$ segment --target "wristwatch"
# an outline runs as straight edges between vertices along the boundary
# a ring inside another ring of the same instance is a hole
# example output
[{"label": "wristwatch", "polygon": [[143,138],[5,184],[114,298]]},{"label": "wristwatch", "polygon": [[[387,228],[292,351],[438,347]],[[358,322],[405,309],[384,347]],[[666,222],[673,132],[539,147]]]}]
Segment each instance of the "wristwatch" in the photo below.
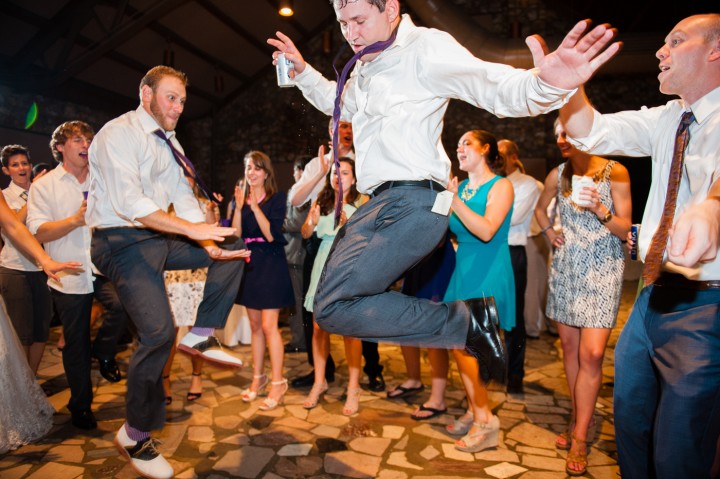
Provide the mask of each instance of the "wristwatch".
[{"label": "wristwatch", "polygon": [[606,214],[601,218],[600,217],[600,222],[603,224],[605,224],[609,222],[612,219],[613,215],[611,211],[609,209]]}]

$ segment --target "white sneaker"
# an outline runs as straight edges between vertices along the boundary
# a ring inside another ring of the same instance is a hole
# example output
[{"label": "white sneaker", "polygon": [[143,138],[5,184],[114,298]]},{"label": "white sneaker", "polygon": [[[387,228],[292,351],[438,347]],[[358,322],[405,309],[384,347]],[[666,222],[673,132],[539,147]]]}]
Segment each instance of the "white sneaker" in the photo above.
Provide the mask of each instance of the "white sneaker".
[{"label": "white sneaker", "polygon": [[224,351],[217,337],[213,336],[206,337],[200,336],[189,331],[182,339],[178,345],[178,349],[192,355],[200,355],[205,359],[222,365],[240,368],[244,365],[240,359]]},{"label": "white sneaker", "polygon": [[160,442],[157,439],[149,438],[143,441],[133,441],[127,434],[124,423],[115,436],[114,443],[123,456],[127,458],[135,471],[143,477],[151,479],[168,479],[174,477],[174,471],[172,467],[162,455],[157,450],[155,446]]}]

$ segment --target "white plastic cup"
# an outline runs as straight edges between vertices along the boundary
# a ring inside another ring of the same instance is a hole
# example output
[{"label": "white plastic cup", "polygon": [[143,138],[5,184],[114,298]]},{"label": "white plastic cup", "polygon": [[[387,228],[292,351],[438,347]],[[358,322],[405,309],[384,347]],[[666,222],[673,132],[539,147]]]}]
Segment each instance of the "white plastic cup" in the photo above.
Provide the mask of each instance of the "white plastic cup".
[{"label": "white plastic cup", "polygon": [[592,205],[592,202],[583,200],[580,197],[580,193],[584,187],[588,187],[595,188],[595,184],[592,178],[588,176],[572,175],[572,189],[571,200],[577,205],[583,207],[587,207]]}]

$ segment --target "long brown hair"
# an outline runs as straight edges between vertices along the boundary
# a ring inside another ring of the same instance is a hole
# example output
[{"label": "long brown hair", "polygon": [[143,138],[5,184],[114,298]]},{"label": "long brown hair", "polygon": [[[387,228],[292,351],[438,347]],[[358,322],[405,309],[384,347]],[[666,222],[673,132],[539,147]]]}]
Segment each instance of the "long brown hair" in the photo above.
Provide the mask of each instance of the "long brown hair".
[{"label": "long brown hair", "polygon": [[[251,160],[253,165],[260,168],[265,171],[268,175],[264,183],[264,188],[266,196],[266,200],[268,199],[278,191],[277,188],[274,171],[270,158],[264,153],[258,150],[254,150],[247,153],[244,158],[244,163],[246,167]],[[249,194],[249,190],[248,188],[245,195]]]},{"label": "long brown hair", "polygon": [[[321,214],[326,215],[334,211],[336,198],[335,200],[336,191],[332,188],[331,179],[331,175],[334,173],[332,167],[326,176],[325,185],[318,195],[317,199],[317,203],[320,207]],[[354,204],[360,195],[356,188],[356,184],[354,182],[347,193],[346,200],[347,204]],[[351,158],[345,157],[341,157],[338,162],[350,164],[352,171],[354,179],[355,177],[355,162]]]}]

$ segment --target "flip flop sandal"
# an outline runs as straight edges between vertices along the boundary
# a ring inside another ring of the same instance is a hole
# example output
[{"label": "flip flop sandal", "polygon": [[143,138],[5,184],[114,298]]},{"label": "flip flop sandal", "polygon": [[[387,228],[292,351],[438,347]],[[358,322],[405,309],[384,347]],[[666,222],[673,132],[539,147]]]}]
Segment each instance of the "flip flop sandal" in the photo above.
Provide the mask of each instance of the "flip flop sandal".
[{"label": "flip flop sandal", "polygon": [[[441,409],[434,408],[423,405],[421,405],[416,412],[411,415],[411,418],[417,421],[426,420],[430,419],[439,415],[445,414],[447,412],[447,408]],[[426,411],[431,413],[430,415],[422,416],[415,415],[421,411]]]},{"label": "flip flop sandal", "polygon": [[408,388],[401,385],[398,385],[393,389],[387,392],[387,399],[395,399],[404,398],[420,392],[424,390],[424,384],[417,387],[412,387]]}]

